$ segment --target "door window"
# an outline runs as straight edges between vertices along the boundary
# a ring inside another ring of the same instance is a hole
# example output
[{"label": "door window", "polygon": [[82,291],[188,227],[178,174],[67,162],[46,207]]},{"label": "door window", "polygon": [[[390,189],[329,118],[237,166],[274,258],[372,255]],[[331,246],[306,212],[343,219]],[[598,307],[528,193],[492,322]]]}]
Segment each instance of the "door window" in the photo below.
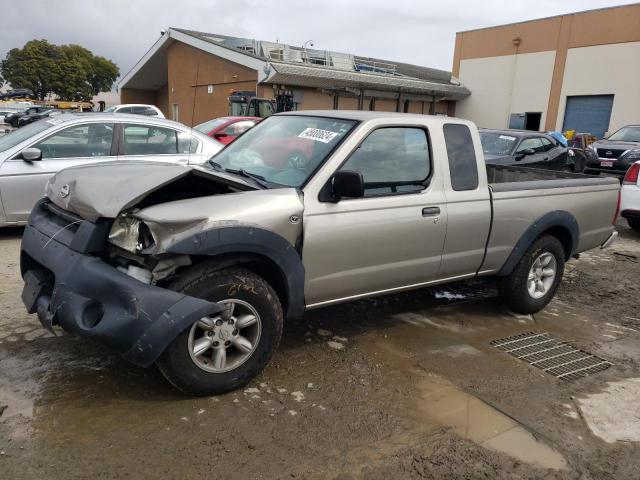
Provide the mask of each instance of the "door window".
[{"label": "door window", "polygon": [[544,151],[544,147],[542,143],[542,139],[538,137],[539,138],[527,138],[522,141],[516,152],[517,154],[521,154],[525,153],[525,151],[529,149],[533,149],[536,153]]},{"label": "door window", "polygon": [[543,137],[542,136],[541,141],[543,145],[543,150],[546,151],[552,150],[552,149],[556,147],[556,145],[548,139]]},{"label": "door window", "polygon": [[419,128],[391,127],[376,129],[366,138],[340,169],[359,172],[363,175],[365,190],[365,196],[370,196],[418,192],[424,189],[431,172],[430,154],[428,138],[425,130]]},{"label": "door window", "polygon": [[172,129],[157,126],[133,124],[127,124],[123,125],[124,132],[123,155],[173,155],[185,153],[189,153],[191,144],[197,148],[197,143],[190,141],[190,136],[185,134],[187,139],[178,138],[178,132]]},{"label": "door window", "polygon": [[477,165],[473,141],[470,130],[466,125],[460,124],[445,124],[443,128],[450,172],[451,182],[453,190],[458,191],[475,190],[479,184]]},{"label": "door window", "polygon": [[178,132],[178,152],[182,154],[196,153],[198,149],[199,144],[199,140],[192,136],[187,133],[182,132]]},{"label": "door window", "polygon": [[80,157],[101,157],[110,155],[114,131],[113,124],[108,124],[97,123],[73,126],[65,129],[52,135],[32,146],[41,150],[43,159],[67,158]]},{"label": "door window", "polygon": [[266,118],[273,114],[273,107],[271,102],[269,101],[261,101],[258,106],[259,110],[259,115],[256,115],[262,118]]}]

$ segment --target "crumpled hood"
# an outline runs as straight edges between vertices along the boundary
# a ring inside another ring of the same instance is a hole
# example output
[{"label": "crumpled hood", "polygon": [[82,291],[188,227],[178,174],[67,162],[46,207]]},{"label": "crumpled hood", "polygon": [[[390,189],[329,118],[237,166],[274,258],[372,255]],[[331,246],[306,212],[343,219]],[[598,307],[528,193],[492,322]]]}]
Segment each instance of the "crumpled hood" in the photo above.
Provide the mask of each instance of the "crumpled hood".
[{"label": "crumpled hood", "polygon": [[191,173],[207,177],[243,190],[256,189],[253,185],[234,176],[199,166],[160,162],[141,161],[137,162],[122,161],[120,162],[107,162],[64,169],[51,178],[46,187],[46,196],[58,206],[91,221],[95,221],[99,218],[115,218],[121,211],[134,205],[150,193],[178,179]]},{"label": "crumpled hood", "polygon": [[304,207],[302,194],[294,188],[280,188],[276,189],[257,190],[186,199],[149,206],[130,214],[134,217],[143,221],[151,231],[156,243],[152,253],[163,253],[169,247],[182,239],[204,231],[227,227],[243,226],[261,228],[276,233],[295,245],[302,231],[302,219]]}]

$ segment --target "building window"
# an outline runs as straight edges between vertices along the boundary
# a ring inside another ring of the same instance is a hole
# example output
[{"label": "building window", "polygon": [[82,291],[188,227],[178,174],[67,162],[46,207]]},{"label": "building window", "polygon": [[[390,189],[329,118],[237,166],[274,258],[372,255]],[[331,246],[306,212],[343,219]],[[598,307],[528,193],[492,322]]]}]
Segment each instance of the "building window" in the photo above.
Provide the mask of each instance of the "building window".
[{"label": "building window", "polygon": [[173,103],[172,106],[172,119],[175,121],[179,121],[179,107],[177,103]]}]

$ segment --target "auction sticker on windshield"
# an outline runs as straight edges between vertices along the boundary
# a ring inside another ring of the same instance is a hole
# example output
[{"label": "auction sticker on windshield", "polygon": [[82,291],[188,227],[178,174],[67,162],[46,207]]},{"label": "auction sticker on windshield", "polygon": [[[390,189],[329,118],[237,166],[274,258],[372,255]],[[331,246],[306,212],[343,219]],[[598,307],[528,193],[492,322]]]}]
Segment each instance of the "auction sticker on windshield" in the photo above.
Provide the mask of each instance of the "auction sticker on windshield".
[{"label": "auction sticker on windshield", "polygon": [[499,137],[500,139],[512,141],[516,139],[515,137],[504,135],[500,135]]},{"label": "auction sticker on windshield", "polygon": [[338,133],[326,130],[308,127],[302,132],[297,136],[300,138],[304,138],[325,143],[331,142],[338,134]]}]

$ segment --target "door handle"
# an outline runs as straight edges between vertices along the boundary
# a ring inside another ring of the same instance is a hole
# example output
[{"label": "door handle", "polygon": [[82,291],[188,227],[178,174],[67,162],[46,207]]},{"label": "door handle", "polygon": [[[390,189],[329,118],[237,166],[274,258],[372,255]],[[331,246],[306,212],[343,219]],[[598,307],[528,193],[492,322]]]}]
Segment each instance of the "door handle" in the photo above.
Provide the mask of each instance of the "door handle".
[{"label": "door handle", "polygon": [[422,216],[425,217],[437,216],[440,215],[441,211],[439,207],[424,207],[422,210]]},{"label": "door handle", "polygon": [[541,160],[544,161],[548,161],[548,157],[545,157]]}]

